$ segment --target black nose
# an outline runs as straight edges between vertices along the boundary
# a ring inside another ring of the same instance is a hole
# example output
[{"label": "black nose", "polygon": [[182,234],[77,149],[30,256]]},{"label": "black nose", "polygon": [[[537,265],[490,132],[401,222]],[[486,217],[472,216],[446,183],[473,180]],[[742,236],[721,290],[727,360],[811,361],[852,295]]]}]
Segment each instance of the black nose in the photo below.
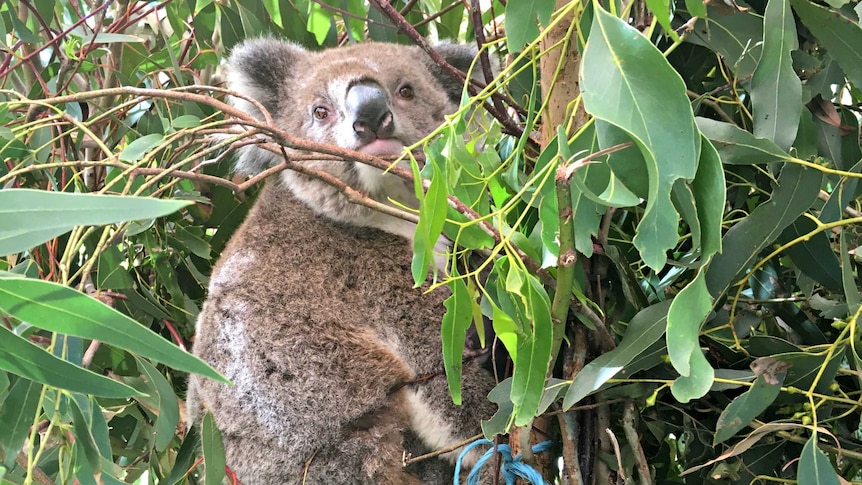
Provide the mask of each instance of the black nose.
[{"label": "black nose", "polygon": [[394,129],[393,117],[388,104],[388,98],[384,90],[376,84],[366,83],[353,85],[348,91],[346,101],[347,115],[353,119],[353,129],[359,139],[362,143],[369,143],[379,138],[388,138],[392,136]]}]

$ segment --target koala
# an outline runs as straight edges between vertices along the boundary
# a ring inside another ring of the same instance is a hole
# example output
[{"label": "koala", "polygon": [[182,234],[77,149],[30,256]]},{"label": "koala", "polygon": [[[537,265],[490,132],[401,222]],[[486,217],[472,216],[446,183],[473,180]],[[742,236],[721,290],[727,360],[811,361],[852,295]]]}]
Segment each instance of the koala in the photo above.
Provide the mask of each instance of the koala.
[{"label": "koala", "polygon": [[[405,468],[404,453],[415,455],[451,446],[479,433],[480,419],[490,417],[495,409],[485,397],[496,381],[476,359],[463,362],[462,406],[453,405],[442,367],[440,325],[448,292],[445,288],[428,293],[428,284],[413,289],[410,241],[416,225],[351,203],[329,184],[286,170],[266,183],[248,216],[224,250],[211,276],[208,296],[197,321],[194,352],[233,382],[233,387],[198,376],[191,376],[187,398],[191,421],[210,411],[222,433],[229,466],[245,485],[318,484],[421,484],[452,483],[454,452]],[[246,41],[234,48],[227,63],[229,88],[259,102],[279,127],[299,137],[377,155],[394,155],[427,135],[457,108],[462,87],[434,64],[419,47],[377,43],[366,43],[314,52],[290,43],[271,39]],[[382,202],[418,206],[410,182],[355,162],[322,160],[307,162]],[[253,146],[243,148],[236,167],[243,173],[256,173],[282,160],[270,152]],[[464,45],[443,44],[437,51],[451,64],[466,71],[476,51]],[[237,98],[233,104],[263,120],[254,104]],[[464,462],[468,470],[479,454]]]}]

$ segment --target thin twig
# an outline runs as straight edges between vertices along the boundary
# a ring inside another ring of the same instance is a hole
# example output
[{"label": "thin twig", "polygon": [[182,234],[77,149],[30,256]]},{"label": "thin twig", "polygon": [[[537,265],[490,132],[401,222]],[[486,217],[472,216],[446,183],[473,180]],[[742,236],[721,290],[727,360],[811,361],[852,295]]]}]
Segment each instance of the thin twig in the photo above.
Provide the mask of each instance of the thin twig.
[{"label": "thin twig", "polygon": [[635,457],[639,478],[640,485],[652,485],[652,480],[648,463],[646,459],[639,435],[636,429],[636,411],[632,400],[627,400],[624,409],[624,414],[622,424],[625,433],[626,439]]},{"label": "thin twig", "polygon": [[431,458],[454,451],[475,441],[482,438],[482,433],[474,436],[453,445],[425,454],[415,457],[408,458],[404,460],[404,466]]},{"label": "thin twig", "polygon": [[[32,466],[32,477],[39,485],[54,485],[54,481],[38,466]],[[16,456],[15,461],[22,469],[27,470],[28,468],[28,457],[21,451]]]}]

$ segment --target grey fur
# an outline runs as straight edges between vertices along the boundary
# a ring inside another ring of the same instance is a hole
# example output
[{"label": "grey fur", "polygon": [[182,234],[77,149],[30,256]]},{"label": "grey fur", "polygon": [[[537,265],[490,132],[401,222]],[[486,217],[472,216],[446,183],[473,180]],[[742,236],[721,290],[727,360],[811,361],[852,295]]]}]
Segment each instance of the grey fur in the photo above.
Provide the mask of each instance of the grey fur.
[{"label": "grey fur", "polygon": [[[485,397],[494,384],[491,374],[474,362],[464,363],[463,406],[453,406],[443,374],[422,383],[403,384],[420,376],[442,372],[440,328],[446,289],[425,293],[427,287],[412,289],[409,225],[349,203],[326,184],[287,171],[267,184],[247,218],[223,252],[211,278],[208,298],[198,319],[194,352],[234,382],[232,387],[194,375],[189,382],[189,418],[196,422],[204,409],[212,412],[223,435],[229,464],[245,485],[318,484],[392,484],[451,483],[451,461],[438,460],[407,468],[401,466],[404,451],[416,454],[459,442],[479,432],[479,419],[489,417],[494,409]],[[419,140],[456,108],[448,80],[433,73],[418,48],[372,43],[311,53],[287,42],[258,40],[239,45],[230,57],[228,79],[232,88],[261,102],[279,126],[297,136],[354,149],[367,148],[338,123],[352,116],[343,103],[353,82],[373,83],[388,94],[391,116],[394,137],[404,146]],[[411,186],[398,179],[382,179],[382,174],[346,162],[320,161],[310,163],[385,202],[390,196],[415,207]],[[278,161],[258,148],[247,148],[240,157],[240,169],[256,171]],[[325,105],[336,118],[328,126],[314,121],[313,106]],[[443,54],[461,60],[475,52],[469,47],[449,45]],[[393,99],[405,82],[413,89],[413,99]],[[261,117],[249,102],[236,101],[237,106]],[[376,98],[376,91],[362,91],[360,98]]]}]

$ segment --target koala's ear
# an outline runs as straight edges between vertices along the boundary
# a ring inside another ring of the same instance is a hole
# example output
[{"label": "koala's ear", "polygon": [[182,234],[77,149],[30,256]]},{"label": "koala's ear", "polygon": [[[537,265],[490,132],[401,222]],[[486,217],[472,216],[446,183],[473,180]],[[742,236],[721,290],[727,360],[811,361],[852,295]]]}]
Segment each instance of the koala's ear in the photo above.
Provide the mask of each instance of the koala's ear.
[{"label": "koala's ear", "polygon": [[[454,67],[460,70],[466,74],[469,74],[471,65],[478,51],[476,45],[464,44],[442,43],[433,46],[436,52],[445,60]],[[426,65],[436,79],[446,90],[451,100],[456,104],[460,102],[463,85],[455,80],[445,71],[434,63],[430,57],[425,56]],[[479,69],[474,75],[480,74]]]},{"label": "koala's ear", "polygon": [[[287,41],[265,38],[243,41],[232,49],[227,65],[227,81],[230,89],[259,101],[269,112],[274,114],[287,97],[291,80],[300,69],[299,64],[310,54],[301,47]],[[260,116],[259,111],[252,104],[237,98],[232,101],[237,107],[255,116]]]}]

